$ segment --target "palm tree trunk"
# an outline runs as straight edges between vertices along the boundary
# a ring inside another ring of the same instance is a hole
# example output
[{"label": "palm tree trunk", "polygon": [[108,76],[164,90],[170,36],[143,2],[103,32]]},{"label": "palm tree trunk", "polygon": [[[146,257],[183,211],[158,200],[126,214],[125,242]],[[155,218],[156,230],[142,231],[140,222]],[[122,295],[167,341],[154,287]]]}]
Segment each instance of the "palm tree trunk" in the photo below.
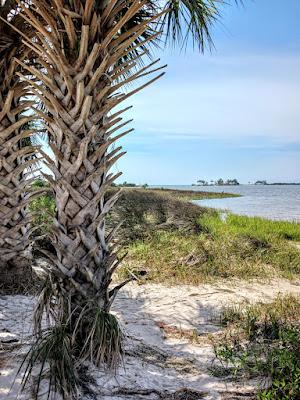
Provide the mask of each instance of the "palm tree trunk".
[{"label": "palm tree trunk", "polygon": [[27,59],[28,51],[21,41],[22,32],[27,30],[27,34],[31,36],[31,29],[24,24],[24,20],[16,13],[16,0],[7,0],[0,5],[0,29],[1,33],[0,40],[0,240],[1,292],[23,291],[28,286],[32,286],[31,268],[29,268],[31,257],[30,226],[30,218],[27,212],[27,206],[30,198],[28,170],[34,163],[33,159],[36,149],[31,143],[29,137],[32,133],[27,127],[33,118],[28,112],[34,102],[25,98],[29,94],[27,82],[22,82],[16,74],[16,68],[14,57]]},{"label": "palm tree trunk", "polygon": [[[36,61],[40,66],[31,66],[17,59],[21,67],[36,79],[30,80],[23,76],[35,94],[44,104],[46,112],[42,114],[49,137],[50,146],[55,156],[54,160],[41,150],[46,166],[51,170],[53,175],[42,174],[50,183],[55,198],[57,210],[54,222],[52,242],[55,252],[41,250],[49,259],[52,267],[38,302],[35,315],[35,326],[38,336],[29,356],[29,367],[25,375],[25,383],[29,379],[37,350],[49,345],[56,353],[49,355],[45,359],[53,369],[50,389],[73,395],[76,390],[76,368],[72,360],[80,361],[88,359],[98,366],[105,365],[114,370],[119,363],[122,347],[122,336],[116,318],[109,312],[115,296],[128,280],[112,288],[112,276],[121,261],[114,240],[115,228],[112,232],[106,233],[105,219],[118,198],[118,193],[108,198],[107,190],[120,174],[109,171],[124,153],[121,147],[113,147],[116,141],[133,130],[126,127],[130,121],[123,120],[123,115],[129,108],[113,110],[122,102],[163,75],[159,74],[136,89],[120,93],[124,86],[161,68],[150,69],[158,60],[142,67],[136,66],[142,53],[138,50],[158,35],[151,30],[149,34],[143,36],[157,16],[142,10],[146,2],[137,0],[131,2],[82,0],[32,0],[32,9],[21,6],[27,19],[37,31],[36,41],[26,41],[29,48],[36,53]],[[41,329],[42,312],[50,310],[53,324],[45,337]],[[65,367],[54,357],[61,352],[68,355]],[[140,12],[142,21],[134,22]],[[56,374],[57,368],[67,375]]]},{"label": "palm tree trunk", "polygon": [[0,87],[0,210],[0,255],[1,277],[1,291],[22,291],[32,283],[31,269],[29,267],[31,259],[30,218],[26,211],[30,196],[28,189],[30,181],[26,176],[26,171],[34,163],[33,156],[36,151],[36,147],[28,145],[28,138],[31,132],[24,127],[32,120],[33,116],[21,116],[33,103],[24,99],[27,89],[27,84],[16,82],[14,75],[14,65],[12,61],[16,50],[15,48],[10,52],[6,53],[5,58],[0,64],[2,80]]},{"label": "palm tree trunk", "polygon": [[[96,6],[94,1],[65,1],[63,9],[58,6],[58,1],[32,1],[36,6],[37,18],[30,9],[22,7],[26,17],[38,31],[39,42],[28,44],[37,54],[41,68],[28,67],[20,61],[21,66],[42,82],[44,86],[33,84],[32,90],[44,102],[47,112],[44,117],[50,140],[50,146],[55,156],[55,161],[42,151],[47,167],[52,171],[53,176],[45,175],[52,187],[56,201],[57,209],[53,239],[56,255],[46,252],[53,265],[53,271],[60,282],[60,290],[66,295],[71,296],[73,305],[79,306],[92,299],[102,311],[109,311],[113,300],[120,286],[110,289],[111,277],[119,262],[113,242],[113,232],[107,236],[105,229],[105,218],[118,198],[118,194],[109,199],[106,198],[107,189],[120,174],[113,174],[108,171],[123,154],[121,147],[113,148],[113,144],[120,138],[133,130],[124,128],[130,121],[123,122],[122,114],[128,109],[120,110],[112,114],[112,110],[123,101],[141,89],[159,78],[162,74],[126,94],[117,92],[127,84],[154,71],[148,71],[153,63],[146,67],[136,69],[136,62],[132,58],[133,53],[138,61],[140,56],[137,49],[158,35],[152,34],[144,40],[140,39],[157,15],[152,15],[142,24],[132,24],[128,31],[124,28],[141,10],[145,3],[135,0],[128,4],[119,1],[99,2],[100,6]],[[46,25],[51,26],[51,31],[44,29]],[[123,128],[122,132],[112,136]]]},{"label": "palm tree trunk", "polygon": [[[52,242],[55,252],[44,251],[50,260],[52,267],[39,301],[35,318],[35,325],[40,335],[31,352],[25,381],[30,377],[36,354],[44,354],[43,346],[54,350],[44,361],[50,363],[51,387],[73,396],[76,378],[75,368],[72,360],[81,361],[88,358],[96,365],[104,363],[111,367],[116,365],[121,346],[120,334],[116,320],[109,312],[113,301],[118,291],[126,282],[111,288],[112,276],[120,262],[114,239],[115,230],[107,234],[105,227],[105,219],[118,198],[118,194],[108,198],[107,191],[119,174],[112,174],[111,169],[124,153],[121,147],[114,147],[116,141],[133,130],[125,128],[130,121],[124,121],[123,116],[128,109],[119,107],[121,103],[165,74],[160,72],[156,76],[135,89],[128,85],[165,67],[156,67],[157,60],[144,67],[142,59],[150,44],[161,35],[160,27],[166,24],[174,37],[182,31],[176,27],[183,17],[190,33],[195,34],[201,48],[208,33],[208,23],[215,18],[214,8],[202,2],[179,1],[162,2],[147,0],[32,0],[27,8],[17,0],[26,21],[36,32],[35,40],[23,39],[29,49],[35,53],[35,66],[17,61],[36,81],[29,80],[23,75],[35,94],[44,104],[46,112],[38,114],[44,119],[49,136],[50,146],[55,156],[54,160],[41,150],[46,166],[52,171],[52,175],[44,175],[50,183],[56,200],[57,211],[54,223]],[[50,310],[56,324],[44,338],[39,330],[44,310]],[[62,366],[61,352],[70,356],[64,358]],[[172,18],[163,18],[169,12]],[[191,22],[185,17],[190,14]]]}]

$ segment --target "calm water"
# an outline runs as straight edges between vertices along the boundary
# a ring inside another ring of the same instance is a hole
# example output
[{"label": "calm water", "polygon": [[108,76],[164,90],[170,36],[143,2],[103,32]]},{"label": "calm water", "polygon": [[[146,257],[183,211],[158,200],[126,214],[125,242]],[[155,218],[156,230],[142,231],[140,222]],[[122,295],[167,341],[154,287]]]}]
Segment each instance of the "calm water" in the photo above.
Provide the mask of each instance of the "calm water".
[{"label": "calm water", "polygon": [[225,186],[223,187],[214,186],[204,187],[182,186],[165,186],[163,187],[176,189],[217,192],[226,192],[239,194],[243,197],[235,198],[231,198],[207,200],[193,201],[197,204],[220,209],[225,209],[237,214],[252,216],[258,216],[270,219],[296,221],[300,221],[300,186],[293,186],[289,185],[283,186],[265,186],[241,185],[232,187]]}]

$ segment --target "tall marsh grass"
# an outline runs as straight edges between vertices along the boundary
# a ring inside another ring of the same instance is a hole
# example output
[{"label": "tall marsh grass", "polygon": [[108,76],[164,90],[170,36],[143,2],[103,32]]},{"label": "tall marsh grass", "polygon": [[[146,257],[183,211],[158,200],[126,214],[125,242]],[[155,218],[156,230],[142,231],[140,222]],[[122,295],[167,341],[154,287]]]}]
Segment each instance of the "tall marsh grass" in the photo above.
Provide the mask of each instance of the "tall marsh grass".
[{"label": "tall marsh grass", "polygon": [[186,234],[178,230],[155,232],[148,240],[138,240],[128,246],[128,256],[121,271],[121,275],[126,275],[128,271],[138,274],[140,268],[147,272],[143,280],[159,282],[196,284],[220,278],[240,278],[244,279],[278,277],[292,278],[300,274],[300,252],[293,242],[300,240],[300,224],[240,216],[230,214],[225,220],[218,213],[204,214],[198,217],[199,233]]}]

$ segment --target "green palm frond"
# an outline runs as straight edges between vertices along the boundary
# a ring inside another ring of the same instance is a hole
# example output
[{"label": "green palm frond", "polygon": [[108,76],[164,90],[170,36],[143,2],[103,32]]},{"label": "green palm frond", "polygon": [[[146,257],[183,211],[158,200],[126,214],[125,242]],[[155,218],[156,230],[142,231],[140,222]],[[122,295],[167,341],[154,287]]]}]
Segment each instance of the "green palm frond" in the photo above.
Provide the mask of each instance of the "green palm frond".
[{"label": "green palm frond", "polygon": [[[230,4],[230,0],[167,0],[165,4],[165,9],[169,11],[167,12],[160,21],[161,27],[166,33],[166,42],[170,41],[174,44],[180,44],[184,47],[190,39],[194,45],[198,47],[200,51],[204,51],[207,46],[210,50],[213,46],[213,42],[211,34],[211,29],[215,23],[221,18],[220,10],[221,6]],[[232,2],[238,4],[238,3],[243,4],[243,0],[232,0]]]},{"label": "green palm frond", "polygon": [[219,13],[217,5],[219,2],[212,0],[205,1],[201,0],[183,0],[179,1],[169,0],[165,6],[170,10],[163,18],[162,23],[166,30],[166,40],[170,40],[174,43],[179,42],[186,44],[189,37],[191,37],[192,41],[198,45],[201,51],[203,51],[207,43],[210,47],[213,44],[210,31],[212,26],[219,17]]},{"label": "green palm frond", "polygon": [[[157,33],[161,32],[161,34],[154,37],[141,46],[138,51],[135,49],[126,55],[126,59],[135,58],[140,51],[144,52],[151,58],[154,48],[169,43],[185,47],[189,41],[202,52],[207,48],[213,49],[212,28],[221,18],[222,12],[221,8],[225,5],[236,4],[243,4],[243,0],[167,0],[163,2],[157,2],[149,0],[143,8],[130,20],[124,26],[120,32],[120,36],[125,31],[136,25],[148,20],[153,16],[162,13],[158,21],[149,24],[148,28],[134,43],[135,46]],[[123,58],[120,62],[124,62]]]}]

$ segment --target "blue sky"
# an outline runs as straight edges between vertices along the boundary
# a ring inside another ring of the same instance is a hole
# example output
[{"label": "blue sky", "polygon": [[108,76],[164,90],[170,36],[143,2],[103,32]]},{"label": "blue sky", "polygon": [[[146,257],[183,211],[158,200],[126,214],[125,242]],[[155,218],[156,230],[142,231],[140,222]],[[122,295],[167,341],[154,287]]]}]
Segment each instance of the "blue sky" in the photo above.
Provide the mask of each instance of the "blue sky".
[{"label": "blue sky", "polygon": [[155,184],[190,184],[199,179],[236,178],[244,183],[260,179],[271,181],[300,181],[300,0],[245,0],[245,7],[224,7],[222,20],[213,31],[216,50],[203,56],[190,48],[184,53],[176,49],[164,49],[159,55],[164,63],[168,64],[167,74],[159,81],[129,100],[134,107],[128,116],[134,118],[132,125],[136,131],[121,142],[127,152],[115,169],[125,172],[120,181]]}]

